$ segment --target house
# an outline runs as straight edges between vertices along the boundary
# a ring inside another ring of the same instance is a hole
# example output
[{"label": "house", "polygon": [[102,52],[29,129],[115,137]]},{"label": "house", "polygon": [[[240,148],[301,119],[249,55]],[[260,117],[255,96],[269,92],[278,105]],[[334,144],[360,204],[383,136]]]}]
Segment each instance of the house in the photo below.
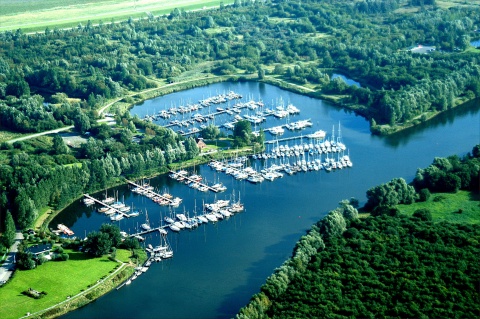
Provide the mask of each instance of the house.
[{"label": "house", "polygon": [[[50,244],[40,244],[42,245],[37,245],[29,247],[26,251],[32,253],[35,259],[36,258],[40,257],[42,255],[49,256],[52,249],[52,245]],[[49,259],[48,256],[47,259]]]},{"label": "house", "polygon": [[197,146],[199,149],[201,151],[208,146],[206,144],[203,139],[204,138],[197,138],[197,142],[196,140]]}]

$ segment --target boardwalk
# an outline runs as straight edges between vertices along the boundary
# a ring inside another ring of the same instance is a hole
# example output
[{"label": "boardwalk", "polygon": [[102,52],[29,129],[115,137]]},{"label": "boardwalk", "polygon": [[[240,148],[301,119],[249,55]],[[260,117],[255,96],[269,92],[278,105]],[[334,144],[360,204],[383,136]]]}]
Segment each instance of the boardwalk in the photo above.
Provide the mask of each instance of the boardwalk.
[{"label": "boardwalk", "polygon": [[129,217],[131,216],[127,213],[121,211],[109,205],[104,203],[101,201],[94,198],[87,194],[84,194],[84,198],[85,197],[92,200],[96,203],[113,210],[119,214],[120,214],[124,217]]}]

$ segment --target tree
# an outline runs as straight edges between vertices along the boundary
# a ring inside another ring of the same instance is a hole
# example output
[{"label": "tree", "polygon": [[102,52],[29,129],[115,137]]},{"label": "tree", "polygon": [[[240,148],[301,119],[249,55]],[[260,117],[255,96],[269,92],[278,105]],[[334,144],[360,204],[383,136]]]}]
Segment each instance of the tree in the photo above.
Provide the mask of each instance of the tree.
[{"label": "tree", "polygon": [[191,159],[195,157],[199,154],[199,149],[196,142],[195,141],[192,137],[189,137],[184,143],[186,154],[187,152],[187,159]]},{"label": "tree", "polygon": [[110,250],[112,246],[112,241],[109,234],[101,232],[93,231],[88,234],[87,239],[85,244],[85,248],[89,250],[89,253],[97,257],[107,254]]},{"label": "tree", "polygon": [[58,134],[55,134],[53,138],[53,150],[55,154],[59,155],[68,153],[68,148],[64,142],[63,138]]},{"label": "tree", "polygon": [[0,239],[1,243],[6,247],[8,248],[13,245],[14,242],[16,229],[14,221],[12,216],[10,212],[8,211],[7,211],[5,219],[5,230],[2,235]]},{"label": "tree", "polygon": [[342,214],[339,210],[332,210],[334,211],[330,211],[328,215],[322,220],[322,233],[328,237],[332,237],[341,235],[346,229],[346,222]]},{"label": "tree", "polygon": [[209,124],[208,126],[203,129],[200,133],[200,134],[203,138],[207,140],[212,139],[216,139],[220,134],[220,129],[216,126],[212,124]]},{"label": "tree", "polygon": [[234,124],[233,139],[234,137],[234,146],[242,147],[251,144],[251,135],[252,131],[251,128],[251,124],[249,121],[245,120],[241,120]]},{"label": "tree", "polygon": [[414,212],[412,216],[415,217],[416,217],[423,221],[432,221],[433,219],[432,215],[429,209],[425,208],[421,209],[419,209]]},{"label": "tree", "polygon": [[120,229],[116,226],[111,224],[102,224],[100,228],[100,232],[107,234],[112,243],[113,248],[114,247],[118,247],[120,245],[122,237],[120,233]]},{"label": "tree", "polygon": [[23,252],[21,251],[16,254],[16,262],[19,268],[25,270],[29,270],[34,269],[36,265],[34,260],[33,259],[33,255],[29,252]]},{"label": "tree", "polygon": [[258,76],[259,80],[263,80],[265,77],[265,70],[261,67],[259,66],[257,69]]},{"label": "tree", "polygon": [[91,127],[90,120],[86,114],[79,109],[77,109],[76,114],[73,119],[75,129],[81,133],[81,134],[85,134]]}]

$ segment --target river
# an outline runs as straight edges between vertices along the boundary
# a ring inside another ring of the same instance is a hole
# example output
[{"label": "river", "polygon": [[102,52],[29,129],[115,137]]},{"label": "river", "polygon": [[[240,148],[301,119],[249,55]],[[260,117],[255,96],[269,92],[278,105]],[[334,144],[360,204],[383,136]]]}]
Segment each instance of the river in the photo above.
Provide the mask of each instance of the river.
[{"label": "river", "polygon": [[[343,141],[349,150],[354,167],[328,173],[324,171],[302,173],[255,185],[213,171],[206,165],[194,168],[209,181],[221,181],[229,188],[225,193],[216,195],[219,200],[228,197],[234,192],[245,203],[246,211],[216,224],[203,225],[196,230],[167,235],[175,253],[173,259],[152,265],[149,270],[130,285],[111,292],[83,308],[63,316],[63,318],[224,318],[233,317],[259,289],[269,275],[289,257],[299,237],[330,210],[335,208],[340,200],[355,197],[363,204],[366,200],[365,193],[368,188],[386,182],[395,177],[402,177],[411,182],[417,168],[429,166],[435,156],[445,157],[453,154],[464,155],[480,142],[480,106],[478,101],[445,113],[423,125],[388,137],[371,136],[367,120],[325,102],[282,90],[273,86],[252,82],[240,83],[219,83],[150,100],[132,109],[132,114],[143,116],[173,105],[201,99],[231,90],[241,94],[246,98],[262,99],[268,105],[281,99],[300,108],[301,114],[289,120],[311,119],[314,125],[306,133],[322,129],[331,134],[334,124],[336,135],[340,121]],[[107,221],[106,217],[76,202],[54,219],[53,223],[63,222],[81,236]],[[176,212],[199,210],[203,202],[212,202],[215,195],[201,193],[164,176],[150,180],[151,184],[161,190],[166,189],[175,196],[180,196],[184,201]],[[116,193],[128,204],[147,212],[154,227],[168,211],[143,197],[131,193],[126,185],[108,191],[109,195]],[[119,221],[119,227],[131,233],[146,219],[144,214],[136,218]],[[286,120],[269,119],[266,126],[284,124]],[[159,243],[159,235],[151,235],[147,240],[154,244]],[[100,193],[94,197],[103,198],[104,194]],[[267,139],[273,138],[268,132]]]}]

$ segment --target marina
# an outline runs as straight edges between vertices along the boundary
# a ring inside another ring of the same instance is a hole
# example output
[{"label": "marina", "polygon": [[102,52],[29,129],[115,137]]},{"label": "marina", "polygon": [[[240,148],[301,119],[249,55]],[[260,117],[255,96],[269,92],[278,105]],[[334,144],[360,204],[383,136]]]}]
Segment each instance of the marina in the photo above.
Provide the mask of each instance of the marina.
[{"label": "marina", "polygon": [[[121,216],[115,218],[126,217],[132,217],[127,213],[120,208],[125,207],[129,207],[120,203],[109,205],[104,202],[93,197],[87,194],[82,195],[87,199],[89,200],[88,203],[92,202],[100,205],[109,209],[105,212],[107,215],[109,210],[112,213],[116,213],[117,215],[115,216]],[[83,201],[86,203],[88,202]]]},{"label": "marina", "polygon": [[188,176],[188,172],[184,170],[177,171],[179,172],[170,171],[169,177],[173,179],[186,184],[190,187],[198,190],[203,192],[207,191],[211,191],[217,193],[222,192],[228,190],[223,184],[219,183],[210,186],[205,183],[202,183],[202,177],[196,174]]},{"label": "marina", "polygon": [[[199,174],[209,181],[219,181],[231,190],[240,191],[247,211],[216,223],[201,224],[195,231],[168,232],[167,236],[174,252],[174,258],[151,265],[148,270],[122,289],[106,294],[97,301],[61,317],[70,319],[83,318],[231,318],[257,293],[268,277],[290,257],[299,238],[329,211],[335,208],[341,200],[354,197],[364,204],[367,189],[401,176],[408,182],[414,178],[416,169],[431,164],[433,154],[444,158],[453,154],[464,155],[479,141],[477,133],[465,127],[478,127],[480,112],[478,107],[452,110],[417,128],[406,130],[390,137],[371,136],[368,121],[322,101],[294,94],[263,83],[241,82],[217,84],[164,96],[158,100],[147,101],[131,111],[141,117],[160,105],[173,103],[187,97],[196,100],[215,92],[233,90],[245,96],[253,95],[269,102],[280,96],[301,107],[302,118],[311,118],[314,126],[303,131],[303,143],[306,135],[321,129],[329,131],[341,121],[343,134],[355,168],[338,170],[333,174],[318,173],[295,174],[287,178],[279,178],[273,183],[264,182],[254,185],[232,178],[205,165],[187,169],[191,173]],[[165,174],[149,181],[151,186],[183,198],[181,206],[171,212],[175,214],[184,212],[183,205],[192,217],[196,200],[199,211],[203,203],[214,203],[214,197],[224,199],[224,195],[211,192],[199,192],[173,180]],[[97,230],[106,217],[78,201],[68,207],[51,222],[52,226],[62,222],[77,234]],[[122,185],[109,190],[119,193],[119,197],[148,213],[152,227],[158,227],[160,220],[169,214],[170,206],[161,207],[146,197],[131,192],[130,186]],[[136,233],[138,219],[146,217],[141,214],[139,218],[124,219],[115,223],[128,233]],[[150,243],[154,247],[159,244],[160,232],[145,234],[144,246]],[[269,158],[249,163],[259,171],[266,162],[268,166],[281,160]],[[268,117],[268,127],[284,124],[285,120]],[[277,142],[267,146],[267,154],[277,147]],[[283,136],[287,138],[297,133],[286,130]],[[282,143],[291,146],[300,139]],[[91,196],[103,198],[104,191]],[[131,304],[141,304],[140,309]]]}]

